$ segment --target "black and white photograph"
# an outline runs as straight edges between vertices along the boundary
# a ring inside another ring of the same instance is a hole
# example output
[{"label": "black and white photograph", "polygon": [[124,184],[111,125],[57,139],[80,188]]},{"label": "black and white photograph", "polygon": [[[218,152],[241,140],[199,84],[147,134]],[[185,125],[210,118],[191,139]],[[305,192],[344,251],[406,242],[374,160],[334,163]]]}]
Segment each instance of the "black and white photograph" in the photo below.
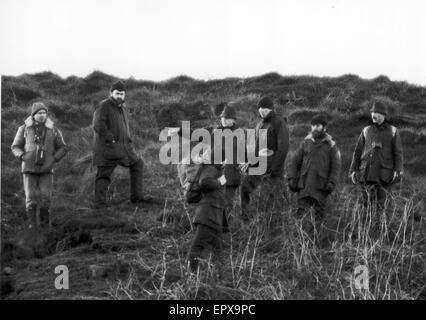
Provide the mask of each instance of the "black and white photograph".
[{"label": "black and white photograph", "polygon": [[34,0],[0,0],[1,150],[1,227],[0,266],[1,300],[159,300],[167,302],[155,311],[160,317],[213,318],[234,315],[247,319],[266,315],[268,303],[285,300],[426,300],[426,2],[418,0],[298,0]]}]

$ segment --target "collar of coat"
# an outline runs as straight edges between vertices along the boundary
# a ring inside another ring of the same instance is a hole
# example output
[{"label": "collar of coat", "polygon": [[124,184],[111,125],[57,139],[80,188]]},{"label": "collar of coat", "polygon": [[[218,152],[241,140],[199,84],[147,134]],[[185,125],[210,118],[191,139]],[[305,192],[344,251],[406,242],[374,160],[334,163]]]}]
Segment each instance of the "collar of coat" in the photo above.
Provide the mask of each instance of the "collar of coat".
[{"label": "collar of coat", "polygon": [[274,115],[275,117],[275,113],[274,110],[272,110],[265,116],[266,117],[261,119],[264,121],[269,121]]},{"label": "collar of coat", "polygon": [[[29,116],[24,122],[27,127],[30,127],[34,125],[35,123],[35,122],[32,116]],[[54,124],[52,120],[49,118],[47,118],[45,122],[45,126],[50,129],[53,129]]]},{"label": "collar of coat", "polygon": [[[332,147],[336,144],[334,140],[332,138],[327,132],[325,136],[320,142],[320,143],[325,142],[330,143],[328,144]],[[309,133],[305,138],[305,140],[310,140],[314,142],[315,142],[315,140],[312,135],[312,133]]]}]

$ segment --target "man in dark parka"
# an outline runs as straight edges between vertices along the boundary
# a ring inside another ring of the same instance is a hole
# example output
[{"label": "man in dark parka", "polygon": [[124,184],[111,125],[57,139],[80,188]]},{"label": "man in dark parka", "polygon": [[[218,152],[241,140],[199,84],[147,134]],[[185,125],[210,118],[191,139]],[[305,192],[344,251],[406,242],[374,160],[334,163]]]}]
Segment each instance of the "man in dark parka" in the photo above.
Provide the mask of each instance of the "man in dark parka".
[{"label": "man in dark parka", "polygon": [[289,133],[287,124],[285,119],[274,112],[274,104],[270,97],[266,96],[258,101],[258,108],[261,118],[256,127],[255,154],[259,156],[259,141],[260,137],[259,130],[262,129],[267,130],[266,138],[267,154],[267,168],[265,174],[261,175],[246,175],[242,181],[241,188],[241,218],[246,221],[250,220],[249,206],[251,193],[262,183],[263,194],[268,198],[266,202],[273,206],[278,200],[284,200],[285,193],[284,184],[284,166],[289,147]]},{"label": "man in dark parka", "polygon": [[143,160],[139,158],[134,149],[131,138],[129,127],[129,116],[127,108],[124,102],[126,90],[124,83],[119,81],[112,85],[109,98],[102,101],[95,111],[93,119],[94,139],[93,163],[97,168],[97,172],[95,184],[95,208],[100,208],[107,207],[107,190],[110,183],[110,178],[117,165],[121,165],[130,169],[130,198],[131,202],[135,203],[143,201],[151,201],[150,197],[143,196],[142,189]]},{"label": "man in dark parka", "polygon": [[314,116],[311,122],[312,130],[310,134],[302,141],[294,156],[291,161],[288,176],[288,182],[290,190],[294,192],[298,192],[298,209],[296,215],[298,218],[302,218],[307,208],[313,207],[315,214],[315,222],[319,223],[323,220],[325,213],[326,200],[329,195],[335,188],[338,183],[339,176],[341,168],[341,158],[340,151],[330,135],[326,131],[327,127],[327,123],[325,118],[321,116]]}]

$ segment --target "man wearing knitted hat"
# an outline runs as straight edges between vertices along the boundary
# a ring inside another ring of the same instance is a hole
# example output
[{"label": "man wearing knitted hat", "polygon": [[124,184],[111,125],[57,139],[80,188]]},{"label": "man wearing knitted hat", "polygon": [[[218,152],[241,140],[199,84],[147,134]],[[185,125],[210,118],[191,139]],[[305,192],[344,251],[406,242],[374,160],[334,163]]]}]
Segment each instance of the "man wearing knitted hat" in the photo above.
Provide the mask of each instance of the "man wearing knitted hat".
[{"label": "man wearing knitted hat", "polygon": [[[14,155],[22,161],[22,167],[23,181],[26,200],[26,209],[29,228],[36,230],[39,225],[43,228],[51,225],[50,216],[50,211],[53,181],[53,168],[55,163],[60,161],[67,154],[67,147],[64,141],[61,131],[55,126],[53,122],[48,116],[48,107],[41,102],[37,102],[32,105],[31,114],[19,128],[11,147]],[[39,219],[37,219],[37,209],[39,209]]]},{"label": "man wearing knitted hat", "polygon": [[136,153],[131,138],[129,124],[129,114],[125,102],[126,89],[123,81],[118,81],[111,86],[109,98],[102,101],[95,111],[93,119],[94,139],[93,163],[97,168],[97,173],[95,183],[95,208],[100,209],[108,207],[107,202],[107,192],[110,182],[110,178],[116,166],[120,165],[130,169],[130,199],[132,203],[145,202],[151,202],[152,198],[142,195],[142,186],[143,162]]},{"label": "man wearing knitted hat", "polygon": [[[267,161],[267,166],[266,173],[262,175],[246,175],[241,184],[241,217],[245,222],[249,221],[251,215],[250,211],[250,194],[262,183],[262,196],[265,203],[273,207],[276,203],[277,205],[285,199],[284,178],[284,165],[289,146],[289,132],[285,118],[278,115],[274,112],[274,103],[270,97],[266,96],[259,100],[258,105],[258,109],[261,119],[256,126],[255,145],[255,152],[256,156],[265,156]],[[259,150],[260,145],[267,145],[266,149]],[[261,129],[266,131],[266,135],[259,134]],[[251,167],[257,164],[250,164]],[[260,141],[260,139],[265,139],[265,141]]]},{"label": "man wearing knitted hat", "polygon": [[[327,132],[327,121],[325,117],[318,115],[312,118],[311,123],[311,131],[300,144],[291,161],[287,178],[290,190],[293,192],[298,192],[298,209],[296,214],[296,218],[301,220],[302,226],[307,227],[309,231],[319,231],[318,228],[322,222],[325,214],[326,200],[329,195],[335,188],[338,183],[341,167],[341,157],[340,152],[336,144]],[[314,213],[311,220],[311,216],[307,214],[312,206]]]},{"label": "man wearing knitted hat", "polygon": [[391,190],[392,184],[397,183],[403,174],[403,153],[401,140],[398,129],[387,122],[388,110],[388,104],[385,98],[376,98],[372,100],[371,114],[372,124],[364,128],[361,133],[354,151],[350,168],[350,177],[353,183],[361,185],[364,201],[364,205],[368,207],[368,202],[377,204],[371,208],[383,209],[387,196]]}]

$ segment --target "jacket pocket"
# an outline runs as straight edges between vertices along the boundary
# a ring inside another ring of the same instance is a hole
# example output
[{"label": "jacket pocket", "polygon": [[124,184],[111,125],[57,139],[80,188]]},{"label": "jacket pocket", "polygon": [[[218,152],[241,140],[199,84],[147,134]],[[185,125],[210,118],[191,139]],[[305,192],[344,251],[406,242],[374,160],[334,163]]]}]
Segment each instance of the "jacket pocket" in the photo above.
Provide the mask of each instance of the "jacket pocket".
[{"label": "jacket pocket", "polygon": [[319,174],[317,174],[317,188],[321,190],[326,190],[327,182],[328,182],[328,178],[326,177],[324,177]]},{"label": "jacket pocket", "polygon": [[122,159],[125,155],[125,151],[124,148],[121,143],[115,142],[117,143],[106,144],[104,149],[103,156],[105,159],[110,160],[118,160]]},{"label": "jacket pocket", "polygon": [[383,183],[387,185],[387,184],[391,184],[393,177],[393,171],[392,169],[384,168],[382,167],[380,171],[380,179],[382,182]]},{"label": "jacket pocket", "polygon": [[22,161],[30,164],[34,164],[35,160],[35,150],[30,151],[26,152],[25,152],[22,157]]}]

